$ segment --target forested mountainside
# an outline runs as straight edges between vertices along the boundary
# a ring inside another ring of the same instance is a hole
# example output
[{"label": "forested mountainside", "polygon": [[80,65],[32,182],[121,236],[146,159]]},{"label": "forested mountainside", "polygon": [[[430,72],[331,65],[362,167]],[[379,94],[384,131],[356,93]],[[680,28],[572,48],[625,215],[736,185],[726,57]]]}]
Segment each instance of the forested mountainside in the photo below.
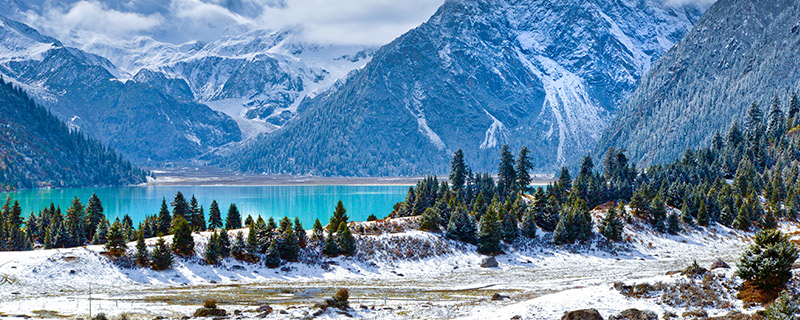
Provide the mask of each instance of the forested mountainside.
[{"label": "forested mountainside", "polygon": [[112,149],[78,131],[70,130],[67,125],[44,108],[36,104],[22,89],[0,79],[0,190],[11,190],[27,188],[50,187],[105,186],[115,185],[138,184],[146,181],[147,172],[135,167]]},{"label": "forested mountainside", "polygon": [[682,38],[701,14],[701,8],[670,6],[659,0],[633,1],[595,1],[507,0],[477,1],[450,0],[445,2],[431,19],[378,50],[369,63],[331,90],[299,105],[297,117],[281,129],[246,146],[223,162],[244,171],[278,173],[309,173],[327,175],[406,175],[445,171],[447,159],[453,150],[462,149],[477,170],[494,167],[498,148],[505,143],[515,147],[526,145],[531,148],[533,164],[538,171],[549,171],[592,150],[620,101],[633,92],[639,79],[659,56]]},{"label": "forested mountainside", "polygon": [[159,163],[189,160],[227,143],[241,140],[241,131],[231,118],[202,104],[185,100],[183,96],[174,97],[170,91],[160,87],[134,81],[120,81],[116,75],[119,71],[105,58],[73,48],[67,47],[57,40],[43,35],[25,24],[0,16],[0,73],[14,82],[18,82],[33,98],[71,126],[79,129],[84,133],[109,145],[137,163]]},{"label": "forested mountainside", "polygon": [[798,104],[793,92],[800,88],[800,66],[797,62],[800,49],[800,4],[796,1],[772,0],[718,0],[706,13],[691,32],[674,48],[662,56],[645,78],[630,100],[623,106],[604,134],[595,154],[600,154],[610,147],[625,148],[633,161],[641,166],[669,161],[678,158],[686,148],[710,144],[715,131],[725,131],[735,121],[742,121],[750,104],[755,102],[763,112],[773,104]]}]

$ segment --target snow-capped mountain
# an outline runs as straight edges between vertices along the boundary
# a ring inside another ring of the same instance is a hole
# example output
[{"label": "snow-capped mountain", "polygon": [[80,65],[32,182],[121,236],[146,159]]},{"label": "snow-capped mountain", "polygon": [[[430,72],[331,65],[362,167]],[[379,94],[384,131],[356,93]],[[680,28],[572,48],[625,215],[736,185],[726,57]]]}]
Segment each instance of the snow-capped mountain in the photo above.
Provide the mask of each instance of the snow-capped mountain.
[{"label": "snow-capped mountain", "polygon": [[[0,13],[29,20],[46,26],[50,11],[62,10],[67,18],[75,10],[112,11],[122,18],[127,17],[141,23],[156,19],[160,26],[145,34],[110,37],[91,32],[69,33],[67,39],[62,39],[66,44],[108,59],[119,70],[118,78],[145,82],[161,78],[180,79],[187,83],[195,99],[234,118],[247,138],[277,129],[297,114],[297,107],[303,99],[323,91],[355,69],[362,67],[370,58],[375,48],[363,45],[322,44],[307,40],[306,27],[302,25],[288,25],[278,28],[265,27],[241,20],[254,17],[268,8],[286,6],[282,1],[261,0],[201,1],[194,5],[210,10],[227,10],[226,14],[205,25],[197,25],[197,21],[181,19],[180,1],[105,1],[100,4],[85,3],[73,0],[37,0],[24,2],[15,0],[0,0],[5,6]],[[142,72],[152,75],[147,77],[137,75]],[[164,74],[154,78],[152,72]],[[64,18],[56,14],[55,19]]]},{"label": "snow-capped mountain", "polygon": [[756,102],[766,113],[776,94],[782,109],[788,110],[789,93],[800,89],[800,65],[797,60],[800,49],[800,4],[796,1],[772,0],[718,0],[707,12],[692,31],[676,46],[662,57],[642,81],[640,86],[621,110],[611,127],[604,134],[596,153],[601,153],[609,147],[626,148],[632,160],[641,166],[671,161],[681,156],[686,149],[709,144],[716,130],[724,135],[735,120],[741,124],[750,105]]},{"label": "snow-capped mountain", "polygon": [[123,81],[119,79],[121,72],[107,59],[78,49],[66,46],[54,38],[42,35],[36,30],[22,23],[0,16],[0,75],[19,85],[57,116],[88,135],[107,143],[134,161],[141,163],[189,160],[225,144],[241,140],[241,132],[234,121],[224,114],[214,111],[205,105],[172,96],[167,89],[153,86],[135,81]]},{"label": "snow-capped mountain", "polygon": [[444,171],[451,151],[463,149],[476,170],[494,170],[498,148],[504,143],[515,149],[526,146],[532,149],[535,166],[540,170],[551,170],[590,152],[616,110],[617,105],[632,93],[640,79],[659,56],[680,40],[702,13],[702,8],[672,5],[660,0],[568,0],[493,0],[487,1],[449,0],[425,23],[378,50],[369,63],[332,90],[299,104],[299,116],[282,128],[242,148],[242,153],[226,161],[234,167],[248,171],[359,175],[415,174]]}]

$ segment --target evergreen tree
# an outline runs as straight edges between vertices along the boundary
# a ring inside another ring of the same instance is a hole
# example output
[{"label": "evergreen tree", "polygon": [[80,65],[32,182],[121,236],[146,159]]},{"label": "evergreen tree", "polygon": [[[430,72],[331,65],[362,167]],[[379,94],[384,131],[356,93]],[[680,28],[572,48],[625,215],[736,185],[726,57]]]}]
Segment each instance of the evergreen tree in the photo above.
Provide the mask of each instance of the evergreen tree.
[{"label": "evergreen tree", "polygon": [[519,189],[520,192],[527,192],[532,181],[530,175],[530,171],[533,167],[533,166],[529,157],[529,151],[527,147],[523,147],[520,151],[518,156],[514,167],[516,174],[516,180],[515,184]]},{"label": "evergreen tree", "polygon": [[666,228],[664,223],[667,217],[667,213],[666,209],[665,204],[660,195],[656,195],[656,197],[651,201],[650,206],[650,213],[648,218],[652,226],[658,230],[662,231]]},{"label": "evergreen tree", "polygon": [[749,216],[750,216],[749,211],[746,205],[742,205],[739,210],[736,218],[734,221],[733,225],[736,229],[743,230],[749,230],[751,226],[751,222]]},{"label": "evergreen tree", "polygon": [[280,232],[284,232],[289,229],[292,229],[292,223],[289,219],[288,217],[284,216],[285,217],[281,219],[280,224]]},{"label": "evergreen tree", "polygon": [[461,149],[456,150],[451,161],[451,169],[450,173],[449,178],[453,192],[460,196],[462,194],[466,180],[466,166],[464,162],[464,158],[463,153]]},{"label": "evergreen tree", "polygon": [[[251,215],[248,215],[244,222],[244,226],[247,227],[255,222]],[[259,220],[260,218],[263,222],[263,220],[259,215]]]},{"label": "evergreen tree", "polygon": [[[800,101],[797,96],[795,92],[792,92],[789,104],[788,114],[788,118],[791,119],[795,119],[797,116],[798,112],[800,112]],[[794,123],[795,126],[798,123]]]},{"label": "evergreen tree", "polygon": [[536,237],[536,233],[537,229],[534,215],[532,211],[529,211],[524,214],[524,217],[522,223],[521,231],[522,235],[528,238],[532,239]]},{"label": "evergreen tree", "polygon": [[331,218],[329,223],[328,228],[332,229],[335,232],[341,222],[347,222],[349,218],[346,214],[346,209],[345,209],[341,200],[339,200],[336,206],[336,208]]},{"label": "evergreen tree", "polygon": [[427,208],[424,212],[421,217],[419,226],[420,230],[432,232],[438,231],[438,215],[435,208]]},{"label": "evergreen tree", "polygon": [[134,255],[134,260],[137,265],[141,267],[148,266],[150,265],[150,260],[149,253],[144,239],[144,235],[142,231],[138,232],[136,247],[136,251]]},{"label": "evergreen tree", "polygon": [[245,256],[247,253],[247,245],[244,239],[243,233],[242,231],[238,231],[235,236],[235,239],[231,248],[231,254],[235,259],[240,260],[245,260]]},{"label": "evergreen tree", "polygon": [[465,208],[459,206],[454,211],[449,221],[446,236],[449,238],[463,242],[473,244],[477,244],[477,226],[473,215],[468,213]]},{"label": "evergreen tree", "polygon": [[192,231],[187,221],[182,217],[185,217],[179,214],[174,216],[172,233],[174,234],[172,246],[172,250],[175,254],[186,257],[194,255],[194,240],[192,236]]},{"label": "evergreen tree", "polygon": [[501,147],[500,162],[498,168],[498,190],[500,197],[504,198],[516,189],[515,184],[517,177],[514,167],[514,160],[508,145],[504,145]]},{"label": "evergreen tree", "polygon": [[709,226],[709,214],[708,209],[706,205],[705,199],[701,199],[701,200],[697,215],[697,224],[705,227]]},{"label": "evergreen tree", "polygon": [[186,221],[191,218],[191,210],[188,203],[182,193],[178,191],[175,196],[171,204],[173,208],[173,220],[175,220],[178,216],[182,217]]},{"label": "evergreen tree", "polygon": [[162,198],[162,202],[158,217],[158,229],[156,233],[166,235],[170,233],[171,225],[172,221],[171,216],[165,198]]},{"label": "evergreen tree", "polygon": [[374,213],[369,215],[366,221],[370,222],[378,220],[377,215],[376,217]]},{"label": "evergreen tree", "polygon": [[772,214],[772,210],[768,210],[766,214],[763,219],[762,228],[765,229],[776,229],[778,226],[777,222],[773,213]]},{"label": "evergreen tree", "polygon": [[85,234],[86,236],[85,227],[85,219],[83,215],[84,211],[84,208],[79,199],[75,197],[72,202],[70,207],[68,208],[65,222],[67,231],[69,238],[67,245],[69,247],[73,247],[83,245],[86,241]]},{"label": "evergreen tree", "polygon": [[[208,229],[218,229],[223,227],[223,224],[221,216],[221,212],[217,203],[216,200],[213,200],[210,206],[209,212]],[[252,223],[252,217],[251,220]]]},{"label": "evergreen tree", "polygon": [[516,216],[513,212],[500,208],[499,212],[501,220],[501,231],[502,237],[505,242],[510,244],[515,242],[519,236],[519,231],[518,222]]},{"label": "evergreen tree", "polygon": [[123,217],[122,222],[122,226],[123,234],[127,242],[133,241],[136,240],[136,233],[133,227],[133,222],[131,217],[127,214],[126,213]]},{"label": "evergreen tree", "polygon": [[107,238],[110,226],[108,220],[103,216],[98,224],[97,229],[92,240],[92,244],[96,245],[103,244],[107,243]]},{"label": "evergreen tree", "polygon": [[495,208],[490,208],[483,216],[480,221],[480,226],[478,234],[478,253],[486,255],[493,255],[502,253],[502,250],[500,246],[501,234],[500,229],[500,225],[497,218],[497,212]]},{"label": "evergreen tree", "polygon": [[215,229],[211,234],[208,241],[204,255],[204,259],[207,264],[211,265],[215,265],[219,263],[221,254],[220,255],[219,235]]},{"label": "evergreen tree", "polygon": [[113,257],[120,257],[126,254],[127,246],[127,240],[124,234],[123,235],[122,225],[119,219],[116,219],[114,223],[110,227],[107,238],[107,242],[105,248],[109,253]]},{"label": "evergreen tree", "polygon": [[324,242],[324,230],[318,218],[315,221],[312,231],[312,234],[311,241],[316,243],[320,243]]},{"label": "evergreen tree", "polygon": [[255,255],[259,250],[259,245],[257,236],[257,232],[254,224],[251,224],[248,228],[248,233],[246,246],[246,250],[248,254]]},{"label": "evergreen tree", "polygon": [[786,283],[792,276],[792,266],[798,257],[798,248],[785,236],[779,231],[772,229],[766,229],[757,233],[754,240],[754,244],[744,253],[738,266],[737,275],[746,281],[750,281],[760,289],[767,292],[778,292],[785,288]]},{"label": "evergreen tree", "polygon": [[270,243],[266,251],[266,255],[264,259],[265,266],[269,268],[276,268],[280,266],[281,260],[280,253],[278,247],[274,238]]},{"label": "evergreen tree", "polygon": [[221,258],[223,259],[229,257],[231,254],[231,242],[228,233],[229,232],[225,229],[221,229],[219,233],[219,253]]},{"label": "evergreen tree", "polygon": [[233,202],[229,208],[227,215],[225,226],[225,229],[231,230],[234,229],[238,229],[242,228],[242,223],[241,216],[237,207]]},{"label": "evergreen tree", "polygon": [[680,219],[677,214],[670,214],[667,219],[667,232],[674,235],[677,234],[680,230]]},{"label": "evergreen tree", "polygon": [[558,182],[558,187],[562,189],[563,190],[568,190],[572,188],[572,180],[569,171],[566,167],[563,167],[559,175]]},{"label": "evergreen tree", "polygon": [[297,238],[298,246],[300,248],[306,248],[307,246],[307,241],[308,243],[306,231],[300,221],[299,218],[295,217],[294,224],[294,232]]},{"label": "evergreen tree", "polygon": [[767,137],[770,139],[775,140],[779,138],[784,134],[784,130],[785,120],[783,112],[780,107],[777,95],[775,95],[767,118]]},{"label": "evergreen tree", "polygon": [[354,236],[353,236],[349,227],[346,222],[340,222],[337,234],[336,243],[340,254],[347,256],[353,255],[356,250],[356,242]]},{"label": "evergreen tree", "polygon": [[622,221],[614,208],[609,208],[601,223],[599,227],[601,234],[606,238],[612,241],[621,241],[624,228],[623,222]]},{"label": "evergreen tree", "polygon": [[574,198],[569,205],[565,207],[565,212],[563,212],[560,220],[553,233],[553,242],[556,244],[574,243],[576,241],[585,241],[592,237],[592,223],[590,214],[585,202],[582,199]]},{"label": "evergreen tree", "polygon": [[166,270],[172,267],[173,258],[171,253],[169,249],[166,244],[165,240],[161,237],[159,237],[156,243],[152,252],[151,261],[151,269],[156,270]]},{"label": "evergreen tree", "polygon": [[280,244],[279,250],[281,259],[292,262],[296,262],[298,260],[299,248],[298,243],[298,239],[293,229],[291,227],[286,229],[282,233],[282,238],[283,240]]},{"label": "evergreen tree", "polygon": [[327,237],[324,240],[323,251],[322,249],[323,254],[330,257],[334,257],[339,255],[339,250],[336,239],[335,234],[332,230],[330,230]]},{"label": "evergreen tree", "polygon": [[86,212],[84,225],[85,231],[85,239],[93,239],[97,230],[99,224],[104,217],[104,210],[101,201],[97,195],[93,193],[89,200],[85,209]]},{"label": "evergreen tree", "polygon": [[198,201],[193,194],[189,202],[189,214],[185,217],[190,226],[193,231],[202,231],[205,227],[205,221],[204,216],[201,222],[199,218],[200,211],[200,207]]}]

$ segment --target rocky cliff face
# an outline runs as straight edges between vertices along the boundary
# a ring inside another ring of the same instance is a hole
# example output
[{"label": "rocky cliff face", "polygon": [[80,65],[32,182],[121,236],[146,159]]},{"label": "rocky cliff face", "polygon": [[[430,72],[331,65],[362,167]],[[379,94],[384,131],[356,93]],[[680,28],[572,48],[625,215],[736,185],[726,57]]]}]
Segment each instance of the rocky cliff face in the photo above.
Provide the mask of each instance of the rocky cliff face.
[{"label": "rocky cliff face", "polygon": [[765,112],[776,94],[786,110],[787,93],[798,89],[800,84],[800,65],[796,62],[800,48],[800,5],[797,1],[765,0],[718,0],[707,12],[692,31],[675,47],[662,57],[642,81],[635,93],[606,131],[597,150],[598,154],[610,147],[626,148],[634,161],[641,165],[670,161],[680,156],[686,148],[693,148],[708,144],[715,131],[726,131],[734,121],[743,119],[750,103],[758,103]]},{"label": "rocky cliff face", "polygon": [[610,1],[493,0],[489,1],[450,0],[446,2],[430,20],[378,50],[370,62],[332,89],[298,105],[296,117],[282,128],[242,148],[241,153],[224,161],[234,167],[249,171],[280,173],[285,172],[333,175],[381,175],[444,172],[451,151],[463,149],[476,170],[494,170],[498,147],[509,143],[514,149],[529,146],[537,170],[548,171],[591,152],[620,103],[633,92],[639,80],[661,54],[679,41],[701,14],[701,10],[693,7],[671,7],[658,0]]}]

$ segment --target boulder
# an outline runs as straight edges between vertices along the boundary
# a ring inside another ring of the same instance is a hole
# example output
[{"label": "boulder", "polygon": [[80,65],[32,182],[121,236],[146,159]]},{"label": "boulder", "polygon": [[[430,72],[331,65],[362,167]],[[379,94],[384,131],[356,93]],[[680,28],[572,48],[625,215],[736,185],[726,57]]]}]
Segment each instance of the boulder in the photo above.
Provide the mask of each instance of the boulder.
[{"label": "boulder", "polygon": [[561,318],[561,320],[603,320],[602,316],[599,313],[596,309],[585,309],[581,310],[578,310],[566,312],[564,314]]},{"label": "boulder", "polygon": [[725,261],[721,259],[718,259],[711,265],[710,270],[721,268],[729,269],[730,267]]},{"label": "boulder", "polygon": [[484,268],[494,268],[499,266],[498,262],[497,261],[494,256],[490,256],[492,257],[488,257],[483,260],[480,266]]},{"label": "boulder", "polygon": [[498,293],[494,293],[491,298],[492,301],[501,301],[507,299],[509,299],[509,296],[503,295]]},{"label": "boulder", "polygon": [[265,304],[258,307],[257,312],[262,313],[267,312],[265,313],[270,314],[273,310],[273,309],[270,305],[266,304]]},{"label": "boulder", "polygon": [[609,320],[658,320],[657,314],[651,311],[645,310],[632,309],[625,310],[618,315],[609,317]]},{"label": "boulder", "polygon": [[195,313],[194,312],[194,317],[222,317],[227,316],[227,312],[223,309],[213,308],[204,308],[206,307],[197,309]]}]

